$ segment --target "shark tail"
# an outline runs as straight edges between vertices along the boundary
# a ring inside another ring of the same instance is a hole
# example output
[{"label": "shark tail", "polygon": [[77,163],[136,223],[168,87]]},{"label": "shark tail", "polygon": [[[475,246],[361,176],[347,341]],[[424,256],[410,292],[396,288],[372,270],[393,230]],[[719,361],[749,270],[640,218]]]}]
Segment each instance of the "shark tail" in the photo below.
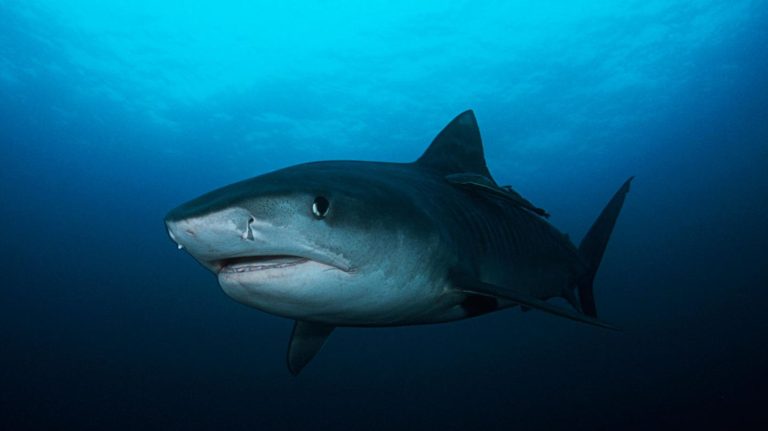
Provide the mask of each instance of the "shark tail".
[{"label": "shark tail", "polygon": [[594,318],[598,317],[593,292],[593,283],[606,247],[624,202],[626,195],[629,191],[630,185],[634,177],[630,177],[614,195],[602,211],[580,244],[578,250],[588,267],[588,271],[577,283],[577,289],[580,303],[583,313]]}]

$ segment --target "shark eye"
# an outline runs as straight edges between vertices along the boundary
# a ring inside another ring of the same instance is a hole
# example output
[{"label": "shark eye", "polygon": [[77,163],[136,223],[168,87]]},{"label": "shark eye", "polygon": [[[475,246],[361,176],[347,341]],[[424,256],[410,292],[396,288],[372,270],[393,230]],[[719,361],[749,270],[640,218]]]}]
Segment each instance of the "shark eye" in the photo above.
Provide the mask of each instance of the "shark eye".
[{"label": "shark eye", "polygon": [[330,203],[326,198],[322,196],[315,197],[312,207],[312,213],[317,219],[321,219],[325,217],[328,211]]}]

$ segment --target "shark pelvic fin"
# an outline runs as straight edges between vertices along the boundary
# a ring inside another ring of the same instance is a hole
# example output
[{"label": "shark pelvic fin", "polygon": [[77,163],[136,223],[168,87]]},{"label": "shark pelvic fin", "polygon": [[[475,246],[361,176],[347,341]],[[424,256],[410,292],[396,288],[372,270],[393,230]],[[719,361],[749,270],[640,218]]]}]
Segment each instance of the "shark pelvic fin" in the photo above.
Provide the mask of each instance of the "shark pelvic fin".
[{"label": "shark pelvic fin", "polygon": [[510,186],[498,186],[493,179],[480,174],[470,173],[457,173],[448,175],[444,178],[450,183],[456,185],[471,191],[486,193],[502,198],[516,205],[543,217],[549,217],[549,213],[545,210],[534,205],[516,191]]},{"label": "shark pelvic fin", "polygon": [[483,295],[518,303],[519,305],[592,325],[609,329],[617,330],[617,328],[607,323],[574,310],[566,309],[560,307],[526,294],[517,293],[508,288],[503,287],[484,282],[454,273],[453,272],[452,277],[454,286],[460,291],[469,294]]},{"label": "shark pelvic fin", "polygon": [[486,165],[481,137],[476,119],[472,110],[467,110],[456,117],[436,136],[428,148],[416,162],[417,164],[439,170],[446,173],[469,172],[491,177]]},{"label": "shark pelvic fin", "polygon": [[321,349],[328,337],[335,328],[334,326],[297,320],[296,319],[289,344],[287,361],[289,370],[294,376],[299,374],[304,367],[308,364]]}]

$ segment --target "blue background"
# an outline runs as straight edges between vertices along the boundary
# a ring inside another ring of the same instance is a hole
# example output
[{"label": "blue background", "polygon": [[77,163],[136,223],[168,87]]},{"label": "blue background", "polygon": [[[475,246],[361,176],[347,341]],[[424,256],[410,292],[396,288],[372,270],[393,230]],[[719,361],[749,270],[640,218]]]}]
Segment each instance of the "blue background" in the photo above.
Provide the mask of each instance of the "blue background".
[{"label": "blue background", "polygon": [[[768,197],[768,9],[763,1],[370,1],[362,2],[23,1],[0,0],[0,424],[3,429],[573,429],[746,428],[767,424],[763,401],[767,377]],[[327,159],[413,161],[452,117],[470,107],[477,113],[492,174],[553,214],[551,222],[578,240],[625,177],[637,176],[598,275],[595,290],[601,316],[625,330],[617,334],[535,312],[508,311],[450,324],[404,328],[339,330],[298,379],[287,373],[283,359],[292,322],[235,304],[220,291],[214,278],[168,240],[161,220],[169,209],[212,188],[299,162]]]}]

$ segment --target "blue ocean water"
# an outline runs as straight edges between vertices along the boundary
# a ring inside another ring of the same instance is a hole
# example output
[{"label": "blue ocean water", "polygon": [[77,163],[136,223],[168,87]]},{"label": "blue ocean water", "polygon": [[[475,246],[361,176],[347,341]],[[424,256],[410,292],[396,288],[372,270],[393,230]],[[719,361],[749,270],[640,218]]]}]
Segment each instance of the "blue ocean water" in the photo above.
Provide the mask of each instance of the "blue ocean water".
[{"label": "blue ocean water", "polygon": [[[767,382],[768,210],[768,9],[763,1],[432,1],[205,2],[0,0],[0,197],[2,298],[0,302],[0,429],[587,429],[745,429],[767,424],[763,400]],[[511,310],[449,324],[401,328],[337,330],[320,355],[295,379],[283,364],[291,322],[237,304],[222,293],[214,278],[168,239],[162,221],[166,211],[210,189],[292,164],[327,159],[414,161],[448,120],[469,107],[476,111],[491,173],[551,213],[551,222],[578,241],[612,193],[630,175],[637,176],[594,285],[601,316],[624,329],[613,333],[540,313]]]}]

